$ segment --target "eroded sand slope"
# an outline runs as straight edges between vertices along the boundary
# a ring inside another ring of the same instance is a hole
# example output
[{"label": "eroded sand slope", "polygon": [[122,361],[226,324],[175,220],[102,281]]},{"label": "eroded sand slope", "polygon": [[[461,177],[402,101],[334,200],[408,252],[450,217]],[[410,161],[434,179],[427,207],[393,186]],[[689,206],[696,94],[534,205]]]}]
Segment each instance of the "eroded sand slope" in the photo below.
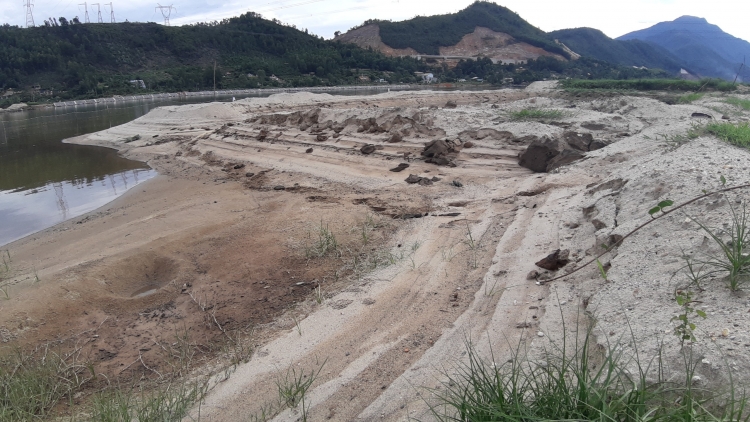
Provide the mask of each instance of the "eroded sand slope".
[{"label": "eroded sand slope", "polygon": [[[609,282],[602,280],[595,265],[547,284],[544,280],[568,272],[591,259],[602,247],[649,218],[647,210],[666,197],[678,203],[715,187],[722,174],[734,185],[750,182],[748,153],[706,136],[684,143],[677,138],[699,122],[691,114],[700,112],[721,120],[721,106],[732,120],[747,117],[709,94],[699,105],[670,105],[644,97],[571,98],[541,82],[524,91],[446,92],[400,92],[368,97],[341,97],[307,94],[281,95],[232,103],[160,108],[131,123],[73,141],[117,147],[127,156],[146,159],[165,176],[148,186],[172,183],[159,191],[165,198],[143,198],[144,206],[127,208],[142,195],[135,192],[121,202],[130,215],[103,217],[104,232],[69,224],[12,245],[21,260],[41,259],[43,280],[131,256],[159,252],[186,265],[210,259],[206,277],[165,264],[165,271],[176,271],[174,290],[164,285],[159,294],[185,319],[194,311],[182,288],[187,283],[207,289],[213,283],[236,283],[232,289],[214,288],[214,294],[235,310],[232,318],[258,311],[257,300],[270,296],[242,281],[273,279],[284,289],[295,288],[297,281],[325,283],[328,272],[315,273],[307,263],[289,267],[308,268],[295,274],[257,276],[255,267],[233,272],[247,261],[287,265],[288,258],[302,255],[298,243],[312,222],[326,221],[343,233],[358,225],[368,212],[385,222],[377,248],[399,258],[342,284],[322,284],[330,293],[320,305],[308,301],[298,325],[284,320],[269,325],[251,360],[213,389],[200,410],[202,420],[246,420],[278,399],[276,380],[290,367],[309,372],[326,363],[307,397],[310,420],[430,420],[428,388],[439,388],[442,371],[462,358],[468,338],[487,356],[491,345],[496,362],[504,362],[518,343],[533,350],[562,337],[561,317],[588,325],[587,314],[596,317],[595,333],[601,344],[629,336],[628,320],[642,352],[651,357],[662,340],[675,364],[680,352],[670,319],[678,310],[672,298],[683,251],[708,248],[698,227],[679,214],[638,233],[603,259],[609,269]],[[722,353],[735,373],[748,373],[748,304],[743,295],[732,294],[716,279],[703,299],[710,314],[693,349],[703,362],[697,371],[709,382],[723,379]],[[567,131],[589,134],[610,144],[551,174],[536,174],[519,166],[517,156],[530,143],[529,135],[558,137]],[[420,154],[426,141],[448,139],[460,149],[452,167],[426,163]],[[697,203],[686,212],[716,225],[726,221],[728,209],[719,197]],[[528,107],[564,111],[556,121],[512,122],[506,113]],[[556,274],[547,274],[533,264],[556,249],[569,249],[573,261]],[[46,258],[41,242],[80,245]],[[282,411],[275,420],[298,420],[299,409]],[[261,245],[279,244],[273,253],[252,248],[257,234]],[[411,173],[432,181],[408,185],[404,180]],[[230,304],[222,294],[247,295],[247,300]],[[728,199],[739,205],[747,195],[742,190]],[[134,230],[137,236],[120,242],[112,240]],[[101,323],[109,311],[103,308],[91,324]],[[539,279],[527,279],[531,270],[541,271]],[[96,284],[83,276],[69,282]],[[401,172],[389,171],[401,163],[410,165]],[[449,100],[458,103],[456,108],[444,107]],[[139,141],[123,142],[137,133]]]}]

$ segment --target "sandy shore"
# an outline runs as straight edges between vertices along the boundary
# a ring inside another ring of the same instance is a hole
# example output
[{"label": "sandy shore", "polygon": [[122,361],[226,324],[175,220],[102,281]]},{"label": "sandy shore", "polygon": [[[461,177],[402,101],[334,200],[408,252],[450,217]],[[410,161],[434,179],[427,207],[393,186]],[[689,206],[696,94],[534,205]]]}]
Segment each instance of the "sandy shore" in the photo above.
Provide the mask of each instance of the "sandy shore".
[{"label": "sandy shore", "polygon": [[[8,245],[17,265],[11,300],[2,303],[0,327],[4,342],[29,344],[76,335],[104,374],[146,377],[159,363],[159,348],[180,326],[189,328],[197,343],[209,348],[222,334],[215,326],[243,331],[255,326],[254,355],[230,379],[214,387],[200,411],[203,420],[238,420],[256,413],[277,398],[276,379],[290,366],[308,371],[326,363],[308,398],[310,420],[430,420],[424,388],[439,388],[440,370],[460,360],[469,337],[480,351],[503,363],[518,343],[534,351],[562,337],[562,317],[570,323],[587,314],[597,319],[594,331],[601,344],[626,337],[628,320],[643,354],[652,357],[662,341],[676,363],[681,352],[670,320],[679,310],[673,299],[683,252],[709,249],[698,227],[683,215],[668,218],[640,232],[605,258],[609,282],[602,279],[594,265],[551,284],[544,280],[573,270],[599,252],[599,247],[649,219],[647,210],[666,197],[679,203],[716,186],[722,174],[734,185],[750,181],[748,152],[706,137],[684,142],[678,138],[698,122],[691,113],[700,112],[721,120],[721,107],[734,120],[748,118],[712,94],[693,105],[668,105],[654,99],[625,96],[576,99],[538,82],[524,91],[449,92],[396,92],[364,97],[336,97],[324,94],[284,94],[235,102],[158,108],[139,120],[70,141],[118,148],[126,157],[145,160],[162,174],[97,211]],[[718,279],[702,300],[710,314],[693,349],[704,364],[698,370],[705,381],[721,381],[725,373],[720,355],[729,356],[729,369],[750,374],[747,298],[729,292]],[[517,164],[532,136],[560,136],[569,131],[591,135],[609,145],[554,173],[534,173]],[[420,155],[425,142],[435,139],[456,140],[462,147],[452,167],[427,163]],[[519,122],[508,120],[508,111],[542,107],[564,112],[555,121]],[[727,220],[728,208],[714,198],[686,211],[713,224]],[[572,262],[557,273],[548,273],[533,264],[556,249],[569,249]],[[325,225],[335,236],[342,252],[316,257],[311,252]],[[276,420],[297,420],[299,410],[284,410]],[[411,185],[403,181],[412,173],[432,182]],[[537,279],[526,277],[532,269],[542,274]],[[409,166],[401,172],[390,171],[401,163]],[[397,132],[402,140],[388,143]]]}]

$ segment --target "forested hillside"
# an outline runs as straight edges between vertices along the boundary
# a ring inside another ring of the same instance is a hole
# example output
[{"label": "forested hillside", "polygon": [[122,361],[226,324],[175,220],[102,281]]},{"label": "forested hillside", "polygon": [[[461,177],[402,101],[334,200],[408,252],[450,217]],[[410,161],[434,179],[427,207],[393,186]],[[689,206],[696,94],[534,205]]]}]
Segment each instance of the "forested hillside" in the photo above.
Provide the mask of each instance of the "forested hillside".
[{"label": "forested hillside", "polygon": [[578,54],[592,58],[626,66],[644,66],[650,68],[659,68],[675,74],[679,72],[681,67],[678,59],[664,49],[656,45],[635,39],[626,41],[616,40],[610,38],[600,31],[592,28],[576,28],[550,32],[549,36],[562,42]]},{"label": "forested hillside", "polygon": [[504,7],[488,2],[478,1],[465,9],[453,14],[419,17],[410,20],[399,22],[373,20],[367,21],[362,25],[377,24],[380,28],[380,35],[384,43],[393,48],[402,49],[410,47],[422,54],[439,55],[439,48],[455,45],[460,41],[462,37],[473,32],[476,27],[485,27],[494,31],[507,33],[518,40],[563,56],[568,58],[568,54],[541,30],[531,25],[515,13]]},{"label": "forested hillside", "polygon": [[355,83],[361,74],[387,78],[394,82],[415,80],[413,73],[426,65],[410,59],[388,58],[379,53],[344,44],[330,42],[277,22],[262,19],[259,15],[249,13],[242,16],[215,23],[176,27],[168,27],[152,23],[76,24],[69,23],[53,27],[20,28],[7,25],[0,27],[0,88],[25,88],[38,84],[44,90],[67,91],[62,95],[73,96],[121,93],[135,90],[128,81],[132,79],[144,79],[148,90],[171,91],[206,89],[212,88],[214,83],[214,61],[217,65],[216,88],[243,88],[280,85],[295,86],[328,85]]}]

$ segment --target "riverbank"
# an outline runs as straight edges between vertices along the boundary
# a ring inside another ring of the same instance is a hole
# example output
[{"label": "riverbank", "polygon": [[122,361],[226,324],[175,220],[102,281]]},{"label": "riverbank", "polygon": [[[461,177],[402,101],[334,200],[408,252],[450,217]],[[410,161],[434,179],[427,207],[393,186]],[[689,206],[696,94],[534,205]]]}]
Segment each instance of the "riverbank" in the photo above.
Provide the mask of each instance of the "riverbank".
[{"label": "riverbank", "polygon": [[[570,331],[583,314],[596,317],[595,333],[601,345],[631,336],[647,361],[663,348],[667,361],[677,367],[683,357],[671,318],[681,311],[673,296],[685,251],[710,250],[698,226],[682,217],[666,218],[633,236],[601,260],[607,279],[593,264],[560,281],[547,280],[579,268],[600,252],[602,246],[651,218],[647,211],[664,198],[679,203],[717,186],[721,174],[733,185],[748,183],[749,153],[708,137],[681,138],[702,117],[725,105],[719,94],[708,94],[696,104],[671,106],[653,99],[624,96],[574,98],[543,83],[524,90],[465,92],[393,92],[367,97],[296,93],[234,102],[162,107],[133,122],[69,141],[117,148],[125,157],[146,161],[161,174],[100,210],[8,245],[20,272],[0,315],[0,331],[12,344],[30,344],[85,332],[85,345],[98,371],[124,377],[154,376],[160,365],[160,347],[174,335],[174,326],[190,327],[196,343],[208,347],[227,329],[257,328],[250,361],[213,389],[201,407],[202,420],[231,420],[256,414],[278,399],[276,383],[286,368],[321,372],[306,397],[310,420],[378,420],[430,419],[423,388],[440,388],[440,372],[462,358],[467,337],[473,340],[478,352],[504,363],[519,346],[535,353],[563,336],[563,319]],[[750,363],[742,349],[750,340],[745,298],[730,292],[718,278],[700,297],[710,316],[697,322],[703,331],[693,346],[702,383],[723,383],[726,375],[721,356],[729,356],[735,382],[746,383]],[[535,173],[518,165],[518,157],[537,136],[561,138],[571,132],[592,137],[607,146],[585,154],[583,159],[549,173]],[[710,200],[688,210],[691,216],[720,225],[730,215],[726,204]],[[449,139],[457,149],[440,167],[421,156],[426,141]],[[554,273],[534,264],[557,249],[569,251],[569,263]],[[518,121],[513,113],[525,110],[555,110],[554,117]],[[279,409],[277,420],[296,420],[295,410]],[[733,109],[732,120],[747,119],[747,113]],[[32,283],[32,267],[41,281]]]}]

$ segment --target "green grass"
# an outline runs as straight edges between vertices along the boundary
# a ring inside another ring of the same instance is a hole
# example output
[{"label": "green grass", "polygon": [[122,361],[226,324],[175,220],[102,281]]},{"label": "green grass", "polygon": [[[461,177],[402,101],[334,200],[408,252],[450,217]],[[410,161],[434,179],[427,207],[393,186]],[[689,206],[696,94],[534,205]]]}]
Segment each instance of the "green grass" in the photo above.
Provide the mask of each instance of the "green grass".
[{"label": "green grass", "polygon": [[515,121],[542,120],[553,120],[563,118],[568,116],[568,113],[560,110],[533,108],[529,108],[511,112],[507,115],[509,119]]},{"label": "green grass", "polygon": [[0,358],[0,421],[22,421],[37,420],[48,417],[52,414],[52,408],[58,403],[71,396],[94,377],[91,367],[77,360],[77,356],[52,350],[48,347],[37,349],[30,353],[17,350],[7,356]]},{"label": "green grass", "polygon": [[571,79],[559,81],[563,89],[570,90],[591,90],[595,89],[610,90],[664,91],[706,91],[710,90],[719,91],[730,91],[736,89],[734,85],[728,82],[716,79],[712,79],[697,81],[691,81],[676,79],[642,79],[620,80],[580,80]]},{"label": "green grass", "polygon": [[721,122],[723,123],[710,123],[703,129],[708,133],[712,134],[719,138],[732,144],[741,147],[750,148],[750,123],[746,122],[737,124]]},{"label": "green grass", "polygon": [[677,99],[677,103],[680,104],[689,104],[700,99],[705,95],[701,93],[690,93],[681,96]]},{"label": "green grass", "polygon": [[739,98],[731,97],[725,100],[725,102],[729,104],[737,106],[745,110],[750,110],[750,100],[744,100]]},{"label": "green grass", "polygon": [[[675,378],[669,378],[659,357],[647,362],[639,362],[637,352],[633,359],[623,355],[622,349],[612,346],[606,350],[603,357],[597,356],[592,336],[588,334],[582,341],[569,349],[564,340],[562,347],[553,346],[540,361],[521,357],[518,349],[508,363],[498,364],[491,355],[489,360],[483,359],[471,344],[467,345],[467,359],[448,375],[440,389],[432,390],[437,402],[430,403],[433,416],[440,421],[529,421],[611,421],[634,422],[657,421],[748,421],[750,417],[746,411],[747,399],[744,395],[737,395],[731,387],[725,392],[709,391],[692,385],[694,365],[686,359],[684,372]],[[636,370],[631,374],[625,367]]]},{"label": "green grass", "polygon": [[126,389],[118,388],[100,393],[94,397],[92,414],[89,420],[93,422],[126,422],[133,421],[166,422],[179,422],[185,417],[194,404],[204,397],[208,387],[207,378],[199,381],[170,383],[155,390],[135,389]]}]

